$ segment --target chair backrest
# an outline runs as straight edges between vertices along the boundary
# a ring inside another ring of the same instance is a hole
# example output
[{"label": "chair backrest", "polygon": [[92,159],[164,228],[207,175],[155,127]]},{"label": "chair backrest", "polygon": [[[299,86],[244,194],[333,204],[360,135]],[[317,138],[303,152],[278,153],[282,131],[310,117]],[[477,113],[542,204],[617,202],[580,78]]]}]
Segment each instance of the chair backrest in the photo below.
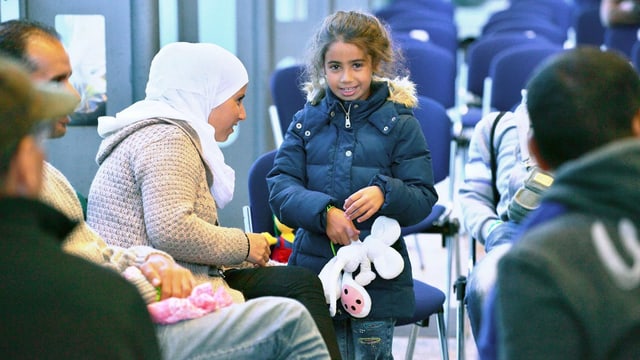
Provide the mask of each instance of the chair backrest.
[{"label": "chair backrest", "polygon": [[510,8],[517,10],[522,10],[543,15],[566,31],[571,25],[572,18],[575,7],[573,0],[570,2],[563,0],[511,0]]},{"label": "chair backrest", "polygon": [[585,6],[576,10],[573,21],[573,26],[575,33],[575,41],[577,45],[588,45],[599,46],[604,43],[604,37],[605,29],[601,22],[600,15],[600,11],[598,6]]},{"label": "chair backrest", "polygon": [[526,22],[530,20],[537,21],[551,21],[543,15],[538,14],[529,12],[524,10],[520,10],[511,7],[492,13],[488,18],[483,27],[491,26],[493,24],[498,23],[504,21],[510,21],[516,19]]},{"label": "chair backrest", "polygon": [[273,167],[274,160],[277,150],[272,150],[263,154],[256,159],[250,168],[248,174],[248,191],[251,227],[251,231],[258,233],[264,232],[268,232],[274,235],[274,227],[273,214],[269,205],[269,192],[266,180],[266,176]]},{"label": "chair backrest", "polygon": [[401,22],[390,24],[394,41],[404,41],[400,38],[407,36],[420,40],[432,42],[450,51],[453,56],[457,56],[458,44],[458,31],[456,25],[452,23],[436,22],[432,22],[416,20],[416,21]]},{"label": "chair backrest", "polygon": [[455,13],[455,7],[450,1],[436,0],[395,0],[389,4],[375,11],[374,15],[388,23],[392,18],[409,14],[421,13],[424,17],[444,19],[453,21]]},{"label": "chair backrest", "polygon": [[631,55],[631,61],[633,65],[636,70],[636,72],[640,73],[640,40],[637,40],[632,47],[630,55]]},{"label": "chair backrest", "polygon": [[546,38],[533,35],[522,32],[516,32],[512,33],[499,33],[488,36],[481,37],[469,45],[466,56],[467,74],[467,91],[477,96],[482,97],[484,80],[488,75],[491,62],[495,55],[505,49],[524,44],[552,44]]},{"label": "chair backrest", "polygon": [[482,30],[482,34],[483,36],[494,33],[503,32],[530,32],[546,38],[552,42],[558,44],[563,44],[567,39],[567,32],[551,22],[550,21],[533,17],[526,19],[521,18],[507,19],[497,22],[485,24]]},{"label": "chair backrest", "polygon": [[448,51],[441,47],[432,43],[411,39],[407,39],[404,41],[400,41],[400,46],[404,54],[406,63],[410,73],[410,79],[417,85],[417,94],[429,97],[439,102],[446,108],[452,108],[455,104],[455,82],[457,70],[456,61],[455,57]]},{"label": "chair backrest", "polygon": [[430,98],[423,96],[418,96],[419,102],[419,106],[415,109],[414,113],[420,124],[431,153],[433,173],[435,183],[440,182],[449,176],[450,166],[450,149],[452,138],[452,122],[445,108],[438,102]]},{"label": "chair backrest", "polygon": [[547,58],[564,50],[559,46],[534,44],[536,45],[522,45],[504,50],[497,55],[492,61],[489,72],[490,84],[490,94],[487,94],[487,88],[485,88],[485,96],[489,96],[488,103],[490,107],[483,110],[485,114],[492,110],[503,111],[510,111],[514,105],[521,101],[521,90],[525,88],[528,81],[536,67]]},{"label": "chair backrest", "polygon": [[631,26],[611,26],[605,28],[604,39],[604,45],[607,50],[615,50],[621,53],[630,59],[631,57],[631,50],[634,44],[638,39],[638,33],[640,30],[640,26],[636,25]]},{"label": "chair backrest", "polygon": [[286,131],[295,113],[299,110],[303,108],[306,101],[306,97],[301,89],[301,75],[305,67],[300,64],[275,69],[270,78],[270,90],[273,102],[276,108],[283,135]]}]

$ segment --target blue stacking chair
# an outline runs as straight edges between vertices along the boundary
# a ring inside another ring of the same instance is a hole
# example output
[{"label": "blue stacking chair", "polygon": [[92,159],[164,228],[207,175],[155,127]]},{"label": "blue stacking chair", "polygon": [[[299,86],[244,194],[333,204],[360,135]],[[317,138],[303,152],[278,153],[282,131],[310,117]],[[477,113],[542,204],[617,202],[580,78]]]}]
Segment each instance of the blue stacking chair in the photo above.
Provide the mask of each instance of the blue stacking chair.
[{"label": "blue stacking chair", "polygon": [[445,293],[440,290],[421,281],[414,279],[414,292],[416,307],[413,317],[405,319],[401,318],[397,320],[396,326],[400,326],[414,324],[411,330],[405,355],[405,360],[413,359],[413,355],[418,334],[420,327],[424,327],[429,326],[429,320],[432,315],[436,314],[436,322],[441,353],[441,357],[445,360],[449,358],[448,351],[447,333],[445,321],[444,308],[446,297]]},{"label": "blue stacking chair", "polygon": [[[461,116],[461,130],[456,138],[456,144],[457,148],[463,151],[467,148],[470,137],[474,127],[483,116],[482,103],[482,99],[484,96],[484,83],[489,74],[489,70],[492,59],[503,50],[513,47],[525,44],[544,44],[551,45],[552,43],[544,37],[537,36],[523,32],[507,32],[490,35],[492,36],[481,37],[469,45],[466,55],[465,63],[467,71],[467,82],[466,86],[467,96],[474,99],[471,104],[467,104],[467,110]],[[463,162],[466,158],[466,150],[463,154]]]},{"label": "blue stacking chair", "polygon": [[640,40],[637,40],[632,47],[630,54],[631,56],[631,61],[636,71],[640,73]]},{"label": "blue stacking chair", "polygon": [[245,231],[259,233],[268,232],[275,236],[274,229],[274,221],[270,207],[268,202],[269,198],[268,187],[266,181],[266,176],[272,168],[277,150],[272,150],[261,155],[254,161],[249,170],[248,175],[248,191],[249,205],[243,206],[243,215]]},{"label": "blue stacking chair", "polygon": [[567,40],[567,32],[548,20],[532,17],[526,18],[520,18],[506,19],[492,23],[486,23],[482,30],[482,35],[485,36],[496,33],[503,32],[527,32],[542,36],[555,43],[561,45]]},{"label": "blue stacking chair", "polygon": [[392,18],[401,15],[419,12],[425,14],[429,17],[435,19],[445,19],[453,21],[455,13],[455,7],[452,2],[441,0],[396,0],[374,12],[377,17],[388,22]]},{"label": "blue stacking chair", "polygon": [[521,90],[525,88],[528,80],[537,66],[547,58],[562,51],[562,47],[554,45],[534,44],[526,44],[503,50],[492,60],[487,80],[485,83],[483,111],[485,115],[492,111],[510,111],[517,104],[521,101]]},{"label": "blue stacking chair", "polygon": [[429,97],[437,101],[448,109],[454,107],[456,102],[456,76],[457,72],[456,59],[449,51],[441,47],[430,42],[424,42],[410,38],[404,38],[398,43],[403,52],[410,74],[410,79],[416,84],[418,94]]},{"label": "blue stacking chair", "polygon": [[574,14],[573,23],[573,28],[575,32],[575,41],[576,45],[586,45],[601,46],[604,42],[604,37],[605,29],[601,22],[600,15],[600,11],[598,6],[584,6],[586,7],[577,8]]},{"label": "blue stacking chair", "polygon": [[607,50],[616,50],[628,58],[631,59],[631,50],[634,44],[638,39],[638,33],[640,30],[640,26],[635,25],[633,26],[610,26],[605,28],[604,39],[604,45]]},{"label": "blue stacking chair", "polygon": [[458,49],[458,31],[456,25],[451,23],[436,21],[425,21],[421,19],[390,23],[392,33],[394,40],[401,41],[408,37],[427,42],[431,42],[447,50],[456,58]]},{"label": "blue stacking chair", "polygon": [[547,44],[551,45],[551,42],[545,38],[524,32],[506,32],[480,38],[470,44],[467,50],[465,63],[467,68],[467,81],[466,88],[467,92],[481,100],[484,93],[484,80],[488,75],[491,61],[496,54],[508,48],[524,44]]},{"label": "blue stacking chair", "polygon": [[[274,235],[274,227],[273,214],[268,203],[269,193],[266,181],[266,176],[273,167],[274,160],[277,150],[271,150],[257,158],[249,169],[248,178],[249,204],[243,207],[244,226],[246,232],[268,232]],[[406,352],[406,360],[412,359],[419,328],[428,326],[431,315],[436,315],[442,358],[448,360],[448,348],[444,306],[447,297],[442,291],[421,281],[414,279],[414,293],[416,306],[413,317],[397,320],[396,326],[414,324],[411,331]]]},{"label": "blue stacking chair", "polygon": [[[435,184],[450,177],[449,181],[453,181],[452,169],[450,159],[450,145],[452,141],[452,123],[444,107],[436,101],[427,97],[419,96],[419,105],[415,110],[415,115],[419,122],[424,135],[431,152],[432,164]],[[424,268],[424,262],[417,234],[437,234],[441,236],[442,245],[447,251],[446,288],[447,294],[452,290],[453,262],[456,261],[456,268],[459,268],[459,251],[457,244],[460,225],[458,219],[452,216],[453,206],[450,199],[437,203],[427,217],[415,225],[403,227],[401,232],[404,237],[415,236],[415,242],[421,268]],[[445,310],[445,319],[448,318],[449,297],[448,295]]]},{"label": "blue stacking chair", "polygon": [[527,23],[530,21],[544,21],[548,22],[553,23],[548,16],[544,14],[540,14],[523,9],[519,9],[511,7],[492,13],[488,18],[485,23],[483,27],[489,26],[493,24],[502,22],[503,21],[510,21],[514,19]]},{"label": "blue stacking chair", "polygon": [[566,31],[570,28],[572,21],[573,13],[575,9],[575,3],[563,0],[511,0],[510,8],[515,10],[528,12],[533,15],[533,13],[544,16],[565,31]]},{"label": "blue stacking chair", "polygon": [[270,90],[273,103],[269,109],[272,130],[276,147],[282,143],[283,137],[295,113],[299,110],[303,108],[306,101],[305,95],[301,89],[301,76],[304,70],[304,66],[300,64],[293,65],[277,69],[271,74],[270,81]]}]

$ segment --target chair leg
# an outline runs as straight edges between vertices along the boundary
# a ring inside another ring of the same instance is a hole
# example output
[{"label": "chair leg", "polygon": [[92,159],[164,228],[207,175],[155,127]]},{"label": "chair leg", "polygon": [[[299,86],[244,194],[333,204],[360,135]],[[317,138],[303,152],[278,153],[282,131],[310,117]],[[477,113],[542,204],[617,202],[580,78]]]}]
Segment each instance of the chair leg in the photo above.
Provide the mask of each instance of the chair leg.
[{"label": "chair leg", "polygon": [[418,235],[417,233],[412,235],[415,243],[416,249],[417,254],[419,259],[419,263],[421,271],[424,271],[425,268],[423,256],[420,245],[420,240]]},{"label": "chair leg", "polygon": [[444,309],[445,329],[448,325],[450,302],[450,296],[452,289],[452,276],[453,254],[454,250],[453,248],[454,244],[450,236],[445,236],[446,241],[447,253],[447,262],[446,279],[445,286],[446,290],[444,291],[446,296],[444,304]]},{"label": "chair leg", "polygon": [[448,360],[449,358],[448,345],[448,341],[447,332],[445,327],[444,312],[439,312],[435,315],[437,315],[437,320],[438,334],[440,342],[441,354],[443,360]]},{"label": "chair leg", "polygon": [[[453,276],[458,277],[461,273],[460,246],[458,243],[458,238],[457,234],[445,236],[447,251],[447,268],[446,289],[445,294],[446,294],[444,314],[445,321],[447,320],[446,324],[448,325],[450,302],[450,295],[453,289]],[[455,257],[455,275],[454,272],[454,255]]]},{"label": "chair leg", "polygon": [[456,294],[457,304],[458,302],[457,315],[456,337],[457,349],[457,360],[465,360],[465,331],[464,324],[465,308],[464,301],[466,290],[466,282],[467,278],[464,276],[460,276],[454,285]]},{"label": "chair leg", "polygon": [[458,151],[460,150],[456,140],[454,139],[451,143],[450,148],[450,152],[449,175],[449,182],[448,187],[449,191],[448,198],[449,196],[449,201],[453,202],[454,198],[457,178],[456,173],[457,161]]},{"label": "chair leg", "polygon": [[420,328],[418,324],[413,324],[411,330],[409,338],[405,355],[405,360],[412,360],[414,352],[418,334]]}]

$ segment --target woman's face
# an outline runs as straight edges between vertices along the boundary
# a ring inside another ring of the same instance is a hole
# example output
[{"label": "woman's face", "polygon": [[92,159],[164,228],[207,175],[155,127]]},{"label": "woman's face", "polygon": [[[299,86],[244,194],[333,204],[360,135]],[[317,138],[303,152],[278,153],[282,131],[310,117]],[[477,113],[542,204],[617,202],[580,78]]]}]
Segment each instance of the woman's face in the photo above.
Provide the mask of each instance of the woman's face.
[{"label": "woman's face", "polygon": [[234,129],[238,122],[246,119],[246,114],[243,102],[248,84],[244,86],[227,100],[215,108],[211,110],[208,119],[208,123],[215,128],[215,140],[218,142],[223,142],[227,140],[229,136],[233,133]]}]

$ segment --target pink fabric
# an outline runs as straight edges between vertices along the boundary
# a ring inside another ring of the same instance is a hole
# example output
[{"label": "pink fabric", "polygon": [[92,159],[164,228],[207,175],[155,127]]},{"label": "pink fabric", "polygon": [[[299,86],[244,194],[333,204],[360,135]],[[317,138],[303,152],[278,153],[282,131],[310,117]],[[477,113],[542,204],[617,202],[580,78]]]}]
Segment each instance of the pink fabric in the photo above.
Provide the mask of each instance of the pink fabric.
[{"label": "pink fabric", "polygon": [[189,297],[185,298],[171,298],[152,303],[147,306],[154,323],[163,324],[170,324],[189,319],[197,318],[221,308],[231,305],[233,302],[232,298],[222,285],[214,292],[210,283],[206,282],[195,287]]}]

